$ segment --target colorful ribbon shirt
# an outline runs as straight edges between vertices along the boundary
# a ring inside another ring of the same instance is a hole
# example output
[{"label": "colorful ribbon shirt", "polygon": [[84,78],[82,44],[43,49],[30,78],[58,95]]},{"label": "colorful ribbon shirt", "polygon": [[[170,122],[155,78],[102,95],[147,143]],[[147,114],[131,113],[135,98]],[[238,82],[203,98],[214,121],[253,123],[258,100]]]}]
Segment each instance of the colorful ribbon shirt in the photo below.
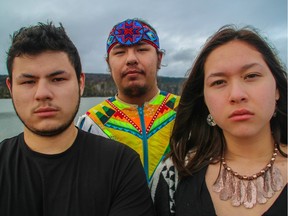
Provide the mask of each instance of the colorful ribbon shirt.
[{"label": "colorful ribbon shirt", "polygon": [[169,141],[176,115],[176,110],[180,97],[173,94],[161,91],[151,101],[146,103],[142,106],[133,105],[122,102],[116,97],[112,97],[93,107],[78,121],[77,126],[84,130],[111,138],[127,145],[136,151],[140,156],[148,182],[150,181],[158,164],[162,161],[163,157],[169,150]]}]

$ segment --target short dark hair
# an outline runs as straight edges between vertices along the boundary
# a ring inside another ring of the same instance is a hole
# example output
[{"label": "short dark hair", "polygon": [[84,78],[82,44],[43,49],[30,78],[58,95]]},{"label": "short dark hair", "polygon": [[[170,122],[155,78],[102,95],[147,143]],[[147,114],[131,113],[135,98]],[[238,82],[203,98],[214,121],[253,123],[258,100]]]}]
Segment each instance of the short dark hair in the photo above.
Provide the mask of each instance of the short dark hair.
[{"label": "short dark hair", "polygon": [[[198,171],[203,167],[210,163],[209,158],[220,159],[225,147],[225,141],[222,129],[217,126],[211,127],[206,123],[206,119],[209,112],[204,100],[204,68],[206,60],[210,53],[218,47],[234,40],[242,41],[254,47],[261,55],[271,71],[276,82],[276,86],[279,92],[280,96],[276,107],[277,115],[270,120],[271,129],[275,141],[281,153],[287,157],[285,153],[280,150],[279,146],[280,142],[287,145],[287,76],[286,69],[277,56],[276,52],[266,40],[260,35],[259,31],[251,26],[244,27],[239,29],[233,25],[227,25],[222,27],[213,35],[209,38],[195,60],[190,70],[190,74],[184,86],[181,97],[171,138],[171,151],[170,155],[175,165],[179,172],[179,176],[186,176]],[[189,161],[186,165],[185,158],[191,149],[194,155]]]},{"label": "short dark hair", "polygon": [[40,22],[36,26],[22,27],[11,36],[12,43],[7,53],[7,59],[6,64],[10,80],[12,81],[12,76],[13,62],[15,58],[25,54],[32,55],[36,55],[46,51],[62,51],[67,53],[69,60],[74,67],[76,74],[78,80],[80,80],[80,76],[82,69],[80,57],[77,49],[66,33],[62,23],[58,28],[52,22],[48,22],[45,24]]}]

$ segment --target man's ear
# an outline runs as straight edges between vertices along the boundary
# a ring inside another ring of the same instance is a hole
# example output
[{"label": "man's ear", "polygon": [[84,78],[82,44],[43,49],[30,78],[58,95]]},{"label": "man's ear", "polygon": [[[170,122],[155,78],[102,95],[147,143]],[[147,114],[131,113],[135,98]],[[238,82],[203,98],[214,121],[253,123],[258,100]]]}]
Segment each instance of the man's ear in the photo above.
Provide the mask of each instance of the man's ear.
[{"label": "man's ear", "polygon": [[104,58],[106,59],[105,60],[107,64],[108,70],[108,72],[112,73],[111,72],[111,68],[110,67],[109,60],[108,56]]},{"label": "man's ear", "polygon": [[7,77],[6,80],[6,85],[9,90],[11,96],[12,98],[12,79],[11,81],[9,77]]},{"label": "man's ear", "polygon": [[83,72],[81,72],[80,77],[79,83],[80,91],[80,95],[82,96],[84,92],[85,84],[85,73]]},{"label": "man's ear", "polygon": [[159,52],[157,53],[158,57],[157,69],[161,69],[161,65],[163,56],[163,53],[161,52]]},{"label": "man's ear", "polygon": [[79,81],[80,95],[82,96],[84,92],[85,84],[85,73],[83,72],[81,72]]}]

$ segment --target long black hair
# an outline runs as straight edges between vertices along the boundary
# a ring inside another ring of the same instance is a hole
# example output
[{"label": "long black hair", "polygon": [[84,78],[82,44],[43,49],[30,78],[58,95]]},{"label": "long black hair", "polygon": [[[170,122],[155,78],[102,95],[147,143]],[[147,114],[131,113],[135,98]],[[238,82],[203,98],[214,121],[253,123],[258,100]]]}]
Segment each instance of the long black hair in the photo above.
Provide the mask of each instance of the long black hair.
[{"label": "long black hair", "polygon": [[[171,157],[181,177],[187,176],[198,171],[203,167],[210,163],[210,157],[219,161],[225,148],[225,141],[222,129],[217,126],[211,127],[206,123],[206,119],[209,112],[204,100],[204,65],[210,53],[218,47],[233,40],[237,40],[242,41],[254,47],[261,53],[264,60],[273,74],[280,97],[277,101],[277,108],[276,106],[277,115],[271,119],[270,123],[273,136],[275,141],[278,145],[278,150],[280,142],[287,145],[287,74],[284,66],[279,59],[275,51],[264,38],[261,37],[257,30],[252,27],[246,27],[238,29],[233,25],[227,25],[222,27],[213,35],[209,38],[192,65],[189,76],[183,88],[174,126],[170,142],[171,153],[167,157]],[[187,160],[187,156],[188,152],[194,155]],[[281,151],[281,154],[287,157],[287,154]]]}]

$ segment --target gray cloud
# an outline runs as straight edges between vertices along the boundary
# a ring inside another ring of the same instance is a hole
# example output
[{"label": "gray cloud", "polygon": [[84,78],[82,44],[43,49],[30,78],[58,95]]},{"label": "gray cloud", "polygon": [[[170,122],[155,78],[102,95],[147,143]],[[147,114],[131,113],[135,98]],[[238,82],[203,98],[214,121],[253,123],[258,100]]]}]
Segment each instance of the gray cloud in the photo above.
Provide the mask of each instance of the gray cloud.
[{"label": "gray cloud", "polygon": [[40,0],[39,1],[29,0],[24,1],[18,0],[4,0],[0,2],[0,74],[7,74],[5,65],[6,57],[5,52],[8,50],[10,42],[9,35],[23,26],[32,25],[38,22],[52,21],[56,24],[60,22],[63,24],[67,32],[77,47],[81,56],[84,72],[95,73],[107,73],[107,66],[104,58],[106,50],[105,45],[106,39],[113,25],[125,19],[137,17],[142,18],[147,21],[155,27],[160,38],[160,46],[167,51],[162,62],[166,65],[159,71],[159,75],[164,76],[170,76],[183,77],[207,38],[223,25],[232,23],[240,26],[251,25],[259,29],[262,34],[269,39],[270,43],[276,48],[282,61],[287,65],[287,0],[281,0],[274,1],[268,0],[241,0],[236,1],[226,0],[206,0],[200,1],[192,0],[150,0],[142,1],[128,0],[124,1],[108,0],[85,0],[81,1],[71,0],[52,0],[48,1]]}]

